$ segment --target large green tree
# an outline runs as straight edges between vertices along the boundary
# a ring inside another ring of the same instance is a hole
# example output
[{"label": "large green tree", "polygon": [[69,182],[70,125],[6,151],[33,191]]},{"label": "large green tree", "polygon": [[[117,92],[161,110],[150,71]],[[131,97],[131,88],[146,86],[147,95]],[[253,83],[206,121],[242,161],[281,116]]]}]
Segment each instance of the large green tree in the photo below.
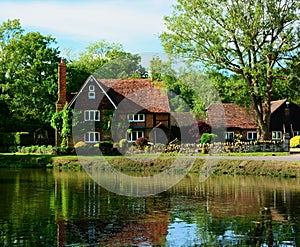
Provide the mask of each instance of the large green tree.
[{"label": "large green tree", "polygon": [[217,102],[219,101],[218,93],[211,82],[209,76],[204,74],[202,71],[199,71],[199,67],[192,64],[184,63],[177,61],[167,60],[169,61],[162,61],[158,56],[150,61],[150,65],[151,77],[153,81],[168,90],[171,110],[177,112],[182,112],[191,111],[197,119],[205,119],[205,112],[210,103]]},{"label": "large green tree", "polygon": [[288,64],[299,52],[300,42],[299,22],[300,0],[251,0],[247,1],[241,0],[178,0],[178,4],[174,6],[172,15],[164,18],[168,30],[160,36],[166,52],[177,55],[181,55],[201,62],[206,66],[217,71],[229,71],[233,74],[239,75],[243,79],[257,117],[258,132],[260,139],[267,139],[269,135],[270,113],[270,104],[274,83],[277,79],[285,77],[287,83],[293,79],[291,67],[296,64]]},{"label": "large green tree", "polygon": [[68,91],[73,92],[77,91],[89,75],[94,74],[97,78],[118,79],[136,77],[140,78],[147,76],[146,70],[140,65],[141,57],[137,54],[132,54],[125,51],[122,44],[116,43],[110,43],[104,40],[100,40],[100,41],[89,44],[84,51],[79,54],[78,58],[70,59],[67,64],[67,71]]},{"label": "large green tree", "polygon": [[1,131],[32,131],[39,128],[50,126],[51,117],[55,110],[55,103],[57,96],[57,65],[59,61],[59,53],[58,49],[54,47],[55,41],[52,37],[43,35],[38,32],[31,32],[25,33],[18,20],[9,20],[0,26],[0,103],[3,107],[0,111],[1,117],[5,120],[0,123]]}]

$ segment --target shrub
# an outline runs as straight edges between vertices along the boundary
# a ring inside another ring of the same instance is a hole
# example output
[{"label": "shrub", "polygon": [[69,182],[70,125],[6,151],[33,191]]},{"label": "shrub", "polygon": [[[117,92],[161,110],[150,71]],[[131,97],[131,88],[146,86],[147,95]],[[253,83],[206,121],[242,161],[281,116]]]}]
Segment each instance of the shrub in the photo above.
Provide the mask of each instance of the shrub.
[{"label": "shrub", "polygon": [[300,146],[300,136],[294,136],[294,137],[290,139],[290,147],[293,148],[299,148]]},{"label": "shrub", "polygon": [[0,146],[5,147],[5,148],[7,151],[10,146],[19,146],[24,145],[22,146],[27,146],[31,145],[32,141],[32,138],[29,132],[15,132],[13,133],[0,133]]},{"label": "shrub", "polygon": [[80,141],[78,142],[74,145],[75,150],[76,149],[80,147],[86,146],[88,145],[84,142],[82,141]]},{"label": "shrub", "polygon": [[137,148],[141,150],[144,150],[146,146],[147,148],[149,141],[147,137],[141,137],[139,138],[135,141],[135,143]]},{"label": "shrub", "polygon": [[201,136],[205,133],[211,133],[212,128],[211,127],[209,124],[203,121],[200,120],[193,124],[189,130],[189,134],[194,138],[195,142],[199,142],[200,136]]},{"label": "shrub", "polygon": [[128,148],[128,140],[126,139],[121,139],[119,142],[119,147],[121,151],[121,152],[125,152]]},{"label": "shrub", "polygon": [[102,154],[107,155],[108,155],[112,154],[113,146],[113,142],[111,141],[100,141],[99,144],[99,149],[101,150]]},{"label": "shrub", "polygon": [[211,143],[212,138],[216,136],[216,135],[208,133],[204,133],[201,135],[200,142],[202,144],[207,144]]},{"label": "shrub", "polygon": [[44,145],[40,146],[35,145],[33,146],[11,146],[9,149],[9,151],[14,153],[16,152],[20,153],[24,153],[31,154],[29,153],[44,154],[54,154],[57,152],[57,148],[54,146],[49,145],[47,146]]}]

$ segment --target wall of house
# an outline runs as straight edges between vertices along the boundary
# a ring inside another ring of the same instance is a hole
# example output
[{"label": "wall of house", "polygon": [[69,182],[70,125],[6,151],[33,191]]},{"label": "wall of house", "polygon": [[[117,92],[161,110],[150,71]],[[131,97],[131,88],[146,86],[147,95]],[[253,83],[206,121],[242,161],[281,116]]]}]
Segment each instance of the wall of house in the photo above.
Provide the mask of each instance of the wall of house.
[{"label": "wall of house", "polygon": [[283,131],[283,125],[285,125],[287,129],[288,127],[291,123],[293,131],[300,131],[300,107],[293,103],[290,103],[288,108],[285,103],[277,109],[271,116],[270,130],[273,131]]}]

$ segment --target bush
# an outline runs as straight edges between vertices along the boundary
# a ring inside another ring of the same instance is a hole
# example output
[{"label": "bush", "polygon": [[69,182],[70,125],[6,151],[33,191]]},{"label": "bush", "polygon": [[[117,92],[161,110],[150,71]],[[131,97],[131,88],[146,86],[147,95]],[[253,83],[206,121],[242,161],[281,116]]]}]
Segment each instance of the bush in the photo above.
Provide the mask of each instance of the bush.
[{"label": "bush", "polygon": [[4,151],[6,151],[10,148],[9,147],[13,146],[17,147],[18,146],[30,146],[32,143],[32,138],[29,132],[16,132],[14,133],[0,133],[0,147],[2,147]]},{"label": "bush", "polygon": [[102,154],[107,155],[108,155],[112,154],[113,150],[113,142],[111,141],[100,141],[99,144],[99,149],[101,150]]},{"label": "bush", "polygon": [[189,130],[189,134],[194,138],[195,142],[199,142],[200,136],[201,136],[205,133],[211,133],[212,129],[212,127],[207,123],[203,121],[200,120],[193,124]]},{"label": "bush", "polygon": [[137,148],[141,150],[144,150],[148,145],[149,141],[147,137],[141,137],[139,138],[135,141],[135,143]]},{"label": "bush", "polygon": [[200,142],[202,144],[207,144],[211,143],[212,138],[216,136],[216,135],[208,133],[204,133],[201,135]]},{"label": "bush", "polygon": [[121,151],[121,152],[125,152],[128,148],[128,144],[129,144],[127,139],[121,139],[119,142],[119,147]]},{"label": "bush", "polygon": [[300,148],[300,136],[296,136],[292,138],[290,140],[290,148]]},{"label": "bush", "polygon": [[80,141],[78,142],[74,145],[75,150],[76,149],[80,147],[86,146],[88,145],[84,142],[82,141]]},{"label": "bush", "polygon": [[20,153],[24,153],[29,154],[33,153],[38,154],[53,154],[57,153],[58,150],[57,149],[55,146],[48,145],[48,146],[43,145],[41,146],[33,145],[35,146],[13,146],[9,147],[9,151],[13,153],[17,152]]}]

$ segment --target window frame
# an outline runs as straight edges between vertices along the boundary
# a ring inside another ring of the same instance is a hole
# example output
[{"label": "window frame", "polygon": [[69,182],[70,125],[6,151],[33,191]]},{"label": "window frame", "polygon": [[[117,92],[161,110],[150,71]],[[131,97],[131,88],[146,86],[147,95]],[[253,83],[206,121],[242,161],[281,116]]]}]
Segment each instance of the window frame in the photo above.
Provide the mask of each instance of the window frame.
[{"label": "window frame", "polygon": [[[145,122],[145,114],[127,114],[127,118],[128,122]],[[137,118],[137,119],[134,118],[138,117]]]},{"label": "window frame", "polygon": [[[258,138],[257,132],[255,131],[248,131],[247,134],[247,140],[249,141],[253,140],[257,140]],[[249,138],[249,134],[251,134],[252,138]],[[256,136],[256,138],[253,138],[254,133]]]},{"label": "window frame", "polygon": [[300,131],[296,130],[298,131],[293,131],[294,136],[300,136]]},{"label": "window frame", "polygon": [[[272,131],[272,140],[282,140],[283,136],[282,131]],[[280,137],[279,139],[278,135],[279,133]],[[275,138],[274,136],[275,134]]]},{"label": "window frame", "polygon": [[[100,140],[100,132],[95,132],[89,131],[91,132],[86,132],[84,135],[84,142],[87,143],[98,143]],[[88,139],[87,137],[88,134]],[[90,137],[92,136],[93,138]],[[99,138],[96,138],[97,137]]]},{"label": "window frame", "polygon": [[[235,135],[234,131],[225,131],[224,134],[225,141],[230,141],[234,140]],[[227,136],[230,134],[232,134],[233,138],[232,136],[232,140],[231,138],[227,138]]]},{"label": "window frame", "polygon": [[95,99],[95,86],[93,85],[89,85],[89,89],[88,96],[89,99]]},{"label": "window frame", "polygon": [[[131,132],[127,133],[127,138],[126,138],[128,142],[135,142],[138,138],[143,137],[145,136],[145,134],[144,130],[132,130]],[[135,134],[136,132],[135,137],[138,137],[135,139],[133,138],[133,134],[134,132]],[[140,134],[142,135],[138,135],[137,133],[142,133]]]},{"label": "window frame", "polygon": [[[98,110],[85,110],[84,113],[84,121],[98,121],[96,122],[100,121],[100,111]],[[91,119],[91,114],[94,117],[92,118]],[[95,117],[98,116],[97,118]]]}]

